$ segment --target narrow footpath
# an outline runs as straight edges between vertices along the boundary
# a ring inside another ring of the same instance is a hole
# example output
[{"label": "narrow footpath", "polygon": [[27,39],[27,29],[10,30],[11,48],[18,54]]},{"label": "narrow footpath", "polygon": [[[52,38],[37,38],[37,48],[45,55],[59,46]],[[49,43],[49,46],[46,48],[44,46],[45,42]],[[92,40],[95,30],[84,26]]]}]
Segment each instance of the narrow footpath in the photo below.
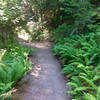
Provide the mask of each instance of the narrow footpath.
[{"label": "narrow footpath", "polygon": [[51,43],[47,42],[42,42],[40,43],[35,43],[29,44],[30,43],[24,44],[28,46],[28,47],[35,48],[36,48],[36,52],[32,54],[32,56],[31,58],[34,65],[33,69],[26,75],[24,77],[18,84],[16,87],[16,91],[17,92],[13,93],[13,100],[72,100],[70,96],[66,96],[66,92],[69,88],[70,87],[66,86],[66,80],[65,82],[64,77],[61,73],[61,66],[59,62],[59,60],[58,62],[55,56],[54,58],[51,47]]}]

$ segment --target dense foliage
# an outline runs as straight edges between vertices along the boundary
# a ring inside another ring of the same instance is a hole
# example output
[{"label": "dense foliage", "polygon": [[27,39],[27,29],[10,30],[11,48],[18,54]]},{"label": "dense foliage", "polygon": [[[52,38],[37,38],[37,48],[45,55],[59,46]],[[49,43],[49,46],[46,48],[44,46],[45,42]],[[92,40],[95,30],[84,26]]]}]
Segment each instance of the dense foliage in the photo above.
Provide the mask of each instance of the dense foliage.
[{"label": "dense foliage", "polygon": [[[72,91],[68,91],[75,97],[73,100],[99,100],[100,90],[99,81],[100,83],[100,27],[100,1],[98,0],[0,0],[0,95],[6,92],[13,87],[18,80],[26,73],[30,67],[27,56],[30,51],[29,49],[25,48],[18,43],[13,40],[20,34],[18,33],[20,33],[24,31],[29,34],[31,38],[30,40],[43,40],[45,36],[48,37],[47,33],[52,33],[52,39],[57,44],[54,48],[54,54],[58,56],[62,63],[63,67],[63,68],[62,72],[66,74],[68,78],[72,81],[67,84],[74,88],[72,88]],[[32,24],[28,26],[27,24]],[[52,29],[53,31],[50,30]],[[3,97],[2,100],[4,99]]]},{"label": "dense foliage", "polygon": [[29,49],[22,46],[17,42],[14,41],[14,43],[8,42],[9,43],[5,44],[5,48],[3,44],[0,44],[0,48],[3,48],[1,49],[0,50],[0,100],[6,100],[3,98],[5,98],[7,94],[4,95],[5,92],[9,92],[7,91],[12,88],[16,83],[19,79],[20,80],[31,67],[31,63],[28,60],[28,54],[34,50],[30,49]]},{"label": "dense foliage", "polygon": [[[72,81],[67,84],[74,88],[70,91],[68,92],[75,96],[75,99],[73,100],[99,100],[100,98],[98,95],[100,95],[99,91],[100,89],[100,55],[100,34],[99,32],[97,33],[90,33],[86,35],[75,35],[69,38],[64,38],[63,40],[59,40],[59,41],[54,48],[54,54],[58,56],[60,59],[64,67],[62,71],[64,73],[68,75],[68,78],[72,79],[70,80]],[[88,97],[89,95],[91,98],[91,99]],[[96,99],[93,99],[94,98]]]},{"label": "dense foliage", "polygon": [[98,4],[96,3],[100,3],[98,0],[94,2],[89,0],[65,0],[60,3],[60,11],[59,9],[60,15],[60,21],[61,21],[57,28],[53,31],[53,38],[56,43],[56,45],[54,48],[54,53],[60,60],[63,66],[63,70],[62,71],[66,76],[66,77],[70,79],[70,82],[67,84],[72,87],[72,88],[73,89],[66,93],[69,93],[73,95],[73,100],[98,100],[100,99],[99,95],[100,95],[100,71],[100,29],[100,8]]}]

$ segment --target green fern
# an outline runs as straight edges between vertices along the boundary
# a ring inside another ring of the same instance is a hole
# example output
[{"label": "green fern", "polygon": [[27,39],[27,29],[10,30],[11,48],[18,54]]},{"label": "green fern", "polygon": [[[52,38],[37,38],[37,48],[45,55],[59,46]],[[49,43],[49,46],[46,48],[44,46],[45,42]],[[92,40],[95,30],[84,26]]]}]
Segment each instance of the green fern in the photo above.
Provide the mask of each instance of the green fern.
[{"label": "green fern", "polygon": [[97,100],[96,97],[91,94],[87,93],[85,93],[84,96],[84,100]]},{"label": "green fern", "polygon": [[[67,84],[72,87],[72,90],[67,93],[72,93],[70,94],[74,95],[74,96],[76,100],[97,100],[97,95],[96,97],[95,93],[100,94],[98,93],[97,92],[99,87],[100,79],[100,34],[96,33],[88,33],[90,34],[82,35],[75,35],[71,37],[67,38],[64,39],[63,42],[58,42],[55,47],[54,50],[55,55],[57,55],[61,60],[62,62],[64,59],[63,66],[64,64],[62,71],[64,74],[68,74],[71,81]],[[87,97],[90,96],[90,98]]]}]

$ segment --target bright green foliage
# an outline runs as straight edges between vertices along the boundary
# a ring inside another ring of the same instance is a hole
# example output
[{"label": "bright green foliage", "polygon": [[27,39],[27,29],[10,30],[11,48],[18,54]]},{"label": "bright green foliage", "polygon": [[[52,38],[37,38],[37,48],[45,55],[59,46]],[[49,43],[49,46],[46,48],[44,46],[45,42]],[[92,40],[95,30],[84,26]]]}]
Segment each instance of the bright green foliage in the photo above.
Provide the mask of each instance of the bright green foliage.
[{"label": "bright green foliage", "polygon": [[95,92],[97,92],[95,96],[91,95],[93,94],[88,93],[84,93],[84,100],[100,100],[100,87],[98,87],[97,91]]},{"label": "bright green foliage", "polygon": [[[12,43],[4,45],[7,47],[4,49],[0,49],[2,57],[1,56],[0,65],[0,95],[6,92],[14,86],[18,80],[20,80],[31,67],[31,63],[28,60],[28,55],[30,52],[34,52],[32,51],[34,50],[26,48],[20,45],[20,44],[16,42],[14,43],[12,45]],[[2,97],[1,95],[0,98]]]},{"label": "bright green foliage", "polygon": [[[99,32],[95,34],[94,33],[90,33],[86,35],[75,35],[69,38],[65,38],[62,40],[59,39],[59,40],[54,48],[54,54],[58,56],[61,60],[64,67],[62,71],[63,73],[68,74],[70,79],[71,79],[71,82],[68,83],[68,85],[74,88],[70,91],[68,92],[75,96],[75,100],[95,100],[96,95],[95,92],[100,93],[98,92],[100,80],[100,34]],[[88,99],[88,97],[90,94],[91,99]],[[98,97],[99,99],[99,96]]]}]

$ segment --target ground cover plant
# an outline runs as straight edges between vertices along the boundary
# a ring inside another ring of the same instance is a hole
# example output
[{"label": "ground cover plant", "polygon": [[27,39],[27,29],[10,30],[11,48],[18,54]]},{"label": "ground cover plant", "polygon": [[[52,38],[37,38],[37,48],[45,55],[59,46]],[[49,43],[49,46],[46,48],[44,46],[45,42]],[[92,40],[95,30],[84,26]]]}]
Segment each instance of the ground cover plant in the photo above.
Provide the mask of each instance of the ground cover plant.
[{"label": "ground cover plant", "polygon": [[63,69],[62,72],[67,75],[67,76],[70,80],[71,81],[67,84],[72,87],[72,90],[66,93],[71,93],[74,97],[74,99],[72,100],[100,100],[100,81],[100,32],[96,32],[98,33],[91,33],[84,35],[75,35],[71,37],[66,38],[59,40],[54,48],[54,54],[58,56],[61,61],[63,65]]},{"label": "ground cover plant", "polygon": [[[0,0],[0,93],[1,97],[0,99],[5,100],[5,96],[1,96],[5,93],[15,85],[17,81],[21,79],[21,78],[30,68],[30,64],[28,61],[28,55],[30,51],[31,53],[30,49],[28,49],[22,46],[12,38],[17,38],[20,34],[24,37],[27,33],[29,37],[27,41],[41,40],[48,39],[52,36],[52,41],[53,39],[56,45],[54,48],[54,54],[61,60],[63,67],[62,73],[67,74],[67,76],[71,81],[67,84],[72,87],[72,91],[68,91],[74,96],[74,100],[100,100],[100,91],[99,93],[100,88],[99,84],[100,78],[100,27],[100,1],[98,0]],[[49,33],[54,33],[52,34]]]},{"label": "ground cover plant", "polygon": [[[9,42],[11,43],[8,42],[8,44],[2,45],[2,42],[0,45],[1,45],[0,48],[1,46],[0,53],[0,100],[9,100],[11,99],[7,99],[6,96],[8,94],[4,94],[7,93],[11,88],[12,90],[12,88],[16,83],[17,82],[27,73],[28,70],[29,72],[29,68],[30,70],[32,66],[28,59],[28,55],[29,53],[34,51],[35,50],[29,49],[19,44],[18,42],[14,41],[13,43]],[[9,96],[8,98],[10,98]]]}]

